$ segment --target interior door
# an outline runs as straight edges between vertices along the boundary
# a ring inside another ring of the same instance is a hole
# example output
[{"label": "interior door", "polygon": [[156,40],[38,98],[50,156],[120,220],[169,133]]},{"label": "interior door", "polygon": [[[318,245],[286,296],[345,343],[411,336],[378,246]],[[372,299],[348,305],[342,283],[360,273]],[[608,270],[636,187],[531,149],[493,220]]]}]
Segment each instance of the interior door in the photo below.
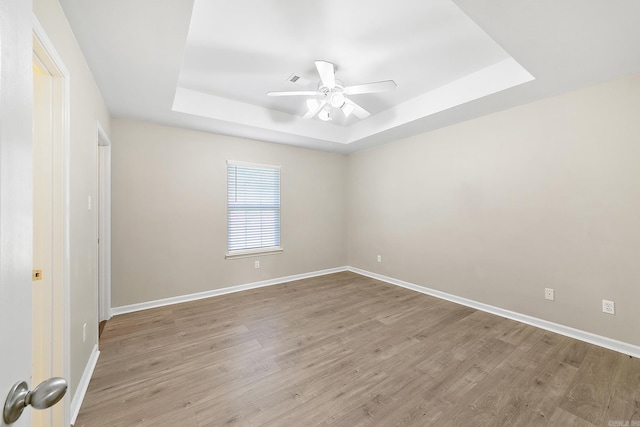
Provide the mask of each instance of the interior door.
[{"label": "interior door", "polygon": [[[0,42],[0,400],[2,407],[12,385],[20,380],[30,382],[31,360],[31,286],[32,243],[32,166],[31,152],[32,124],[31,109],[32,91],[31,87],[32,69],[32,18],[31,3],[20,0],[3,0],[1,9]],[[29,426],[31,421],[29,408],[13,426]],[[0,426],[6,424],[0,415]]]}]

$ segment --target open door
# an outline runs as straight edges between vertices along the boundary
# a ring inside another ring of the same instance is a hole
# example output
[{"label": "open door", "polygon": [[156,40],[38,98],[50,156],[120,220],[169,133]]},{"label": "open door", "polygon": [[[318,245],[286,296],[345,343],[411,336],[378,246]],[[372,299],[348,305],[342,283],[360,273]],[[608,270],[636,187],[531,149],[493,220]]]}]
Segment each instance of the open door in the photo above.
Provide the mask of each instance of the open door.
[{"label": "open door", "polygon": [[[29,381],[31,370],[31,312],[32,204],[31,195],[32,171],[31,146],[32,140],[31,119],[32,18],[31,3],[17,0],[3,1],[0,31],[0,342],[2,346],[2,356],[0,366],[0,403],[4,406],[5,400],[12,386],[19,381]],[[30,411],[28,408],[13,425],[21,427],[30,426]],[[5,426],[4,416],[0,416],[0,425]]]}]

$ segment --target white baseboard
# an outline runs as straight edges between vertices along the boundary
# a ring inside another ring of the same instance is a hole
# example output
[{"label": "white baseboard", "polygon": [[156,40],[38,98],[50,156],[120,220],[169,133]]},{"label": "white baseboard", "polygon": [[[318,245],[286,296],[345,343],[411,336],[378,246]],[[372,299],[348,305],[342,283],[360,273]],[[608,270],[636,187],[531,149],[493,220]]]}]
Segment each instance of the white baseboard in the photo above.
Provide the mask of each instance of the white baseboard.
[{"label": "white baseboard", "polygon": [[71,425],[75,424],[77,418],[86,393],[100,354],[97,343],[93,349],[77,388],[75,391],[71,404]]},{"label": "white baseboard", "polygon": [[428,288],[350,266],[346,270],[385,282],[462,305],[527,324],[556,333],[602,347],[638,358],[640,358],[640,346],[627,343],[566,326],[512,311],[493,306],[440,291]]},{"label": "white baseboard", "polygon": [[273,285],[309,278],[345,271],[347,270],[347,266],[321,270],[313,272],[294,275],[234,286],[197,293],[140,303],[117,307],[112,308],[111,312],[114,316],[127,313],[165,306],[180,303],[198,300],[231,293]]},{"label": "white baseboard", "polygon": [[[537,327],[569,337],[635,357],[640,358],[640,346],[634,345],[570,327],[472,300],[386,276],[349,266],[311,272],[234,286],[198,293],[112,308],[112,316],[201,299],[252,289],[344,271],[349,271],[369,277],[391,284],[449,301]],[[72,405],[72,411],[76,407]]]}]

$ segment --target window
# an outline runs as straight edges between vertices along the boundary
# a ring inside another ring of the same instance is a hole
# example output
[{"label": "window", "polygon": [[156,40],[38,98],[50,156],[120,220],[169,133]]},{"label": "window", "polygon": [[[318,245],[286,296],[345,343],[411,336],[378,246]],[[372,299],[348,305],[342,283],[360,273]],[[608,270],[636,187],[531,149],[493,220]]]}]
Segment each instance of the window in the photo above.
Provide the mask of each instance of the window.
[{"label": "window", "polygon": [[227,179],[228,183],[228,239],[227,258],[251,255],[256,253],[281,252],[280,241],[280,166],[265,165],[228,161]]}]

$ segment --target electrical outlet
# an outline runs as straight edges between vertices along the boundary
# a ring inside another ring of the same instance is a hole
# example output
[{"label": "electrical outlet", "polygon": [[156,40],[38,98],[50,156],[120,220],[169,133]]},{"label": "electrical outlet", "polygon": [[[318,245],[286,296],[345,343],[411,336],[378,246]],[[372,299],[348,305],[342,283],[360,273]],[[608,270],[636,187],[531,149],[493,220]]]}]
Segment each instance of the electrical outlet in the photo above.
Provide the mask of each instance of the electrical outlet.
[{"label": "electrical outlet", "polygon": [[615,314],[615,303],[612,301],[602,299],[602,310],[604,313],[611,314]]},{"label": "electrical outlet", "polygon": [[382,257],[381,255],[377,255],[377,262],[381,263],[382,261]]},{"label": "electrical outlet", "polygon": [[86,342],[86,323],[84,323],[82,327],[82,337],[83,343]]},{"label": "electrical outlet", "polygon": [[258,260],[257,259],[254,263],[254,265],[256,269],[260,268],[260,261]]},{"label": "electrical outlet", "polygon": [[555,299],[554,290],[555,289],[549,288],[545,288],[545,299],[554,301],[553,300]]}]

